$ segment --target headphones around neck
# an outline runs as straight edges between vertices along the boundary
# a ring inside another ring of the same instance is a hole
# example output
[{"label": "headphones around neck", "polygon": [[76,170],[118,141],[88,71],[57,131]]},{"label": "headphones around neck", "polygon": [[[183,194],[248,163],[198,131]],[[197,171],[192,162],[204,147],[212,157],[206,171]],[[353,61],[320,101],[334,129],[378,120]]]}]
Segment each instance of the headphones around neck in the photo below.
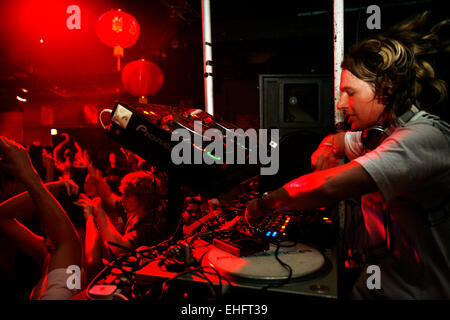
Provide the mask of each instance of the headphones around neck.
[{"label": "headphones around neck", "polygon": [[[389,126],[374,125],[362,131],[361,139],[362,143],[366,150],[373,150],[379,145],[387,138],[389,134],[388,132]],[[410,109],[401,115],[398,119],[399,124],[402,126],[408,122],[419,110],[415,105],[412,105]]]},{"label": "headphones around neck", "polygon": [[388,135],[388,127],[386,127],[379,125],[375,125],[370,127],[363,130],[361,136],[361,141],[363,145],[366,150],[373,150],[385,140]]}]

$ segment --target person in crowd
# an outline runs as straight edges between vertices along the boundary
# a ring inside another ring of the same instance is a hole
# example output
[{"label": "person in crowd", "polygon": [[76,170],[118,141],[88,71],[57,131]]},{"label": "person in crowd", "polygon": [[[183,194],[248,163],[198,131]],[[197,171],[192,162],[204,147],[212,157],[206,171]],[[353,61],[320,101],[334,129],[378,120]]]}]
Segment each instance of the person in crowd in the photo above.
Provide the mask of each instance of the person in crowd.
[{"label": "person in crowd", "polygon": [[186,197],[185,201],[184,202],[184,210],[182,215],[184,228],[189,226],[190,225],[195,221],[199,219],[203,216],[203,212],[201,208],[201,200],[198,199],[194,197]]},{"label": "person in crowd", "polygon": [[[26,149],[15,142],[5,137],[0,137],[0,169],[7,172],[25,186],[27,191],[3,202],[0,206],[0,228],[4,234],[14,240],[17,245],[40,263],[42,271],[42,277],[36,285],[31,295],[31,299],[65,300],[72,298],[83,286],[82,264],[82,248],[78,234],[64,210],[49,190],[55,193],[65,190],[70,194],[78,192],[78,187],[71,181],[60,181],[45,185],[40,178],[33,165]],[[45,239],[33,233],[16,219],[22,212],[29,212],[35,209],[45,235]],[[78,278],[72,283],[70,277],[73,272],[78,272],[73,276]]]},{"label": "person in crowd", "polygon": [[47,151],[45,147],[36,142],[35,142],[29,146],[28,151],[33,165],[43,181],[44,182],[50,182],[55,180],[55,166],[54,161],[51,155]]},{"label": "person in crowd", "polygon": [[[120,182],[124,175],[130,171],[126,167],[126,160],[124,155],[120,152],[114,151],[110,151],[108,154],[108,162],[107,166],[103,169],[103,174],[108,183],[113,191],[114,192],[118,192],[119,186],[120,186]],[[136,169],[132,171],[137,171]]]},{"label": "person in crowd", "polygon": [[78,186],[83,186],[87,171],[87,167],[90,161],[89,155],[86,149],[84,151],[76,141],[72,141],[67,133],[62,133],[64,140],[53,149],[53,157],[56,169],[60,172],[59,178],[65,180],[72,179]]},{"label": "person in crowd", "polygon": [[101,208],[108,213],[109,218],[117,230],[122,230],[123,224],[122,218],[117,211],[114,204],[111,200],[111,195],[115,195],[120,192],[115,193],[113,187],[104,175],[100,169],[95,169],[91,162],[88,166],[88,172],[83,186],[84,192],[79,194],[79,198],[76,204],[81,205],[86,208],[86,207],[91,208],[92,207]]},{"label": "person in crowd", "polygon": [[[86,231],[85,247],[86,251],[86,261],[88,269],[88,277],[95,275],[105,262],[128,250],[136,249],[141,246],[150,246],[159,243],[167,238],[166,223],[167,219],[166,204],[167,188],[163,178],[149,171],[138,171],[127,174],[121,181],[120,190],[121,196],[113,193],[105,180],[99,175],[92,175],[95,179],[98,192],[102,200],[103,208],[87,202],[85,207]],[[107,212],[114,209],[124,220],[122,231],[118,229],[112,222]]]},{"label": "person in crowd", "polygon": [[207,223],[218,216],[219,211],[219,200],[216,198],[209,199],[209,200],[199,194],[198,196],[187,196],[184,201],[184,209],[182,214],[183,224],[183,232],[184,236],[192,235],[194,231],[203,225]]},{"label": "person in crowd", "polygon": [[[444,120],[421,109],[431,105],[431,100],[426,101],[428,91],[443,99],[446,95],[445,83],[436,77],[436,72],[426,58],[442,49],[448,51],[448,42],[439,42],[438,31],[450,23],[447,19],[428,29],[429,13],[424,13],[408,20],[379,35],[361,42],[351,49],[342,63],[340,90],[341,94],[337,108],[343,111],[352,126],[350,131],[335,134],[325,137],[311,158],[314,172],[298,177],[278,189],[248,203],[246,217],[249,223],[255,224],[273,209],[312,209],[335,204],[339,201],[354,197],[361,196],[361,205],[368,237],[368,252],[367,265],[376,265],[380,270],[378,287],[367,286],[368,277],[373,273],[364,269],[354,286],[351,297],[355,299],[450,299],[450,227],[449,212],[450,170],[450,127]],[[340,160],[346,157],[350,161],[339,166]]]},{"label": "person in crowd", "polygon": [[70,139],[67,133],[60,134],[64,137],[64,140],[56,146],[54,147],[53,152],[53,158],[55,162],[56,169],[57,169],[61,172],[61,176],[66,178],[70,178],[70,169],[74,160],[74,153],[72,149],[67,147]]}]

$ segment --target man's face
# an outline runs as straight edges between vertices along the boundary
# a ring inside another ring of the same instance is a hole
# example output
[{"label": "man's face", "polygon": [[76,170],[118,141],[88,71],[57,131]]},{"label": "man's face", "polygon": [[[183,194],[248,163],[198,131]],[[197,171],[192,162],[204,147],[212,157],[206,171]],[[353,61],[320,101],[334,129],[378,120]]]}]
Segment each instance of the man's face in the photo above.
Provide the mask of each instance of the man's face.
[{"label": "man's face", "polygon": [[96,196],[97,196],[97,192],[96,185],[94,179],[89,176],[87,176],[87,177],[84,184],[84,192],[88,197],[92,198]]},{"label": "man's face", "polygon": [[340,86],[341,96],[337,106],[338,110],[342,110],[345,116],[351,124],[351,130],[361,130],[369,127],[375,124],[386,107],[375,97],[375,93],[373,87],[370,83],[361,80],[355,76],[350,71],[343,69],[341,76],[341,81]]},{"label": "man's face", "polygon": [[195,203],[188,203],[185,210],[192,218],[196,220],[202,217],[202,212],[199,204]]},{"label": "man's face", "polygon": [[125,211],[126,215],[133,214],[137,214],[141,213],[142,207],[139,202],[139,199],[134,195],[129,194],[122,196],[121,202]]}]

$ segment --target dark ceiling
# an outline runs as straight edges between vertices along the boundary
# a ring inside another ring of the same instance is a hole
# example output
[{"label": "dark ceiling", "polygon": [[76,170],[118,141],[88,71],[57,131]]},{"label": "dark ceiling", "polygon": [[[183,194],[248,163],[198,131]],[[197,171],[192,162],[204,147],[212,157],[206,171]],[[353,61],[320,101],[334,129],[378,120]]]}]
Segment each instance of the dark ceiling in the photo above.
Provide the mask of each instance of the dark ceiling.
[{"label": "dark ceiling", "polygon": [[[15,97],[17,90],[26,87],[30,89],[30,99],[40,101],[97,95],[112,95],[125,94],[112,55],[112,49],[102,44],[95,35],[95,22],[102,13],[112,8],[119,8],[135,16],[141,27],[141,36],[135,45],[125,50],[123,65],[137,59],[144,58],[157,64],[162,68],[165,78],[164,86],[154,98],[158,102],[172,103],[185,96],[198,104],[203,104],[202,35],[201,0],[119,0],[75,1],[27,0],[5,1],[0,1],[0,8],[4,17],[0,23],[0,46],[1,50],[0,71],[0,96],[3,110],[21,108]],[[214,70],[216,87],[226,80],[254,79],[260,73],[332,73],[333,54],[332,37],[332,1],[252,0],[211,0],[211,11]],[[368,5],[380,5],[382,29],[414,14],[430,9],[435,21],[446,16],[445,1],[429,0],[407,1],[389,1],[345,0],[345,38],[346,48],[358,38],[362,38],[378,30],[367,30],[366,21],[369,15],[364,11]],[[83,28],[79,31],[68,31],[63,23],[68,16],[64,9],[70,4],[77,4],[81,9]],[[62,23],[53,25],[47,21],[54,19]],[[45,45],[38,43],[40,32]],[[63,28],[62,32],[56,32],[55,28]]]}]

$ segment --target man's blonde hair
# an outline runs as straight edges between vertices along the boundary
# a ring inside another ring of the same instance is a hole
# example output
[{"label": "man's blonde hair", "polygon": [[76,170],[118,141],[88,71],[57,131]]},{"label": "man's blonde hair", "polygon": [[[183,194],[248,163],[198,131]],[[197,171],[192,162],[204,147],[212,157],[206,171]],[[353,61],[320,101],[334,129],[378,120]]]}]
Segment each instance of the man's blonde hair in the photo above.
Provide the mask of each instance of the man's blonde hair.
[{"label": "man's blonde hair", "polygon": [[442,21],[426,31],[425,26],[429,16],[429,12],[425,12],[393,27],[386,32],[371,39],[367,39],[353,46],[342,63],[342,68],[352,72],[356,77],[373,85],[376,98],[388,107],[392,109],[395,115],[399,116],[410,108],[412,104],[416,103],[424,87],[434,88],[437,96],[436,103],[442,102],[447,95],[445,82],[436,78],[435,70],[427,59],[438,52],[450,52],[449,41],[440,42],[437,33],[444,25],[450,24],[449,19]]}]

